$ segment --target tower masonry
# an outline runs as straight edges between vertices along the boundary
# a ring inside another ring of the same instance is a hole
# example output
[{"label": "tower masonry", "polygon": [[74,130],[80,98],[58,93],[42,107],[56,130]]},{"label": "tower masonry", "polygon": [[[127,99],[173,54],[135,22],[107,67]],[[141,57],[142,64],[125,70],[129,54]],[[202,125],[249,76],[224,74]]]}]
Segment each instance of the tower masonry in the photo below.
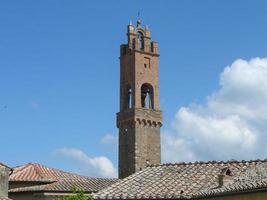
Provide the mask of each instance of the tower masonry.
[{"label": "tower masonry", "polygon": [[130,24],[127,31],[128,43],[120,45],[120,111],[117,115],[117,126],[119,130],[119,178],[123,178],[143,169],[149,164],[159,164],[161,161],[160,138],[160,128],[162,125],[162,113],[159,107],[159,95],[158,60],[159,56],[157,43],[151,41],[150,30],[141,26],[141,22],[139,19],[136,26]]}]

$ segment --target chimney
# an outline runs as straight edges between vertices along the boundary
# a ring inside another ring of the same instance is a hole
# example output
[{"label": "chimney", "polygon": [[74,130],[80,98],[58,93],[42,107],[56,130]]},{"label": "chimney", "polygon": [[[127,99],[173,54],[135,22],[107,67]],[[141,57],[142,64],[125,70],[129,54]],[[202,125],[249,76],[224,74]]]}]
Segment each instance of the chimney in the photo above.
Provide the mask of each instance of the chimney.
[{"label": "chimney", "polygon": [[219,175],[218,176],[218,187],[221,187],[229,184],[233,182],[233,175],[231,171],[228,167],[224,167],[226,168],[221,169],[221,171]]}]

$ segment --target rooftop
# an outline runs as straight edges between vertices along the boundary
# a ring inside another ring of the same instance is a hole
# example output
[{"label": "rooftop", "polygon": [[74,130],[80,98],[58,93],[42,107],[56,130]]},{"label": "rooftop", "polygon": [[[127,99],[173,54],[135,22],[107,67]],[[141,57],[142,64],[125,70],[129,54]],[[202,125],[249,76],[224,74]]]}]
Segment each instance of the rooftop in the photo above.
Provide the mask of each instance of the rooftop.
[{"label": "rooftop", "polygon": [[[266,162],[266,160],[251,160],[249,161],[219,161],[201,162],[187,163],[165,164],[149,166],[143,170],[117,182],[95,194],[93,198],[98,199],[149,199],[153,198],[160,199],[192,199],[204,196],[209,196],[218,194],[222,191],[227,191],[228,188],[232,188],[231,192],[242,190],[242,185],[238,188],[233,185],[232,187],[223,185],[220,189],[218,177],[225,168],[230,169],[232,178],[237,181],[229,184],[237,184],[238,181],[244,180],[237,177],[242,177],[249,171],[253,171]],[[249,183],[253,185],[252,181],[248,179]],[[266,186],[264,181],[262,186]],[[262,181],[259,177],[258,181]]]},{"label": "rooftop", "polygon": [[39,184],[37,185],[24,187],[14,188],[9,190],[9,192],[20,192],[39,191],[62,192],[71,192],[75,188],[78,190],[82,190],[88,193],[92,192],[96,192],[116,182],[118,179],[99,178],[95,178],[89,177],[67,172],[60,170],[52,168],[36,163],[30,163],[25,165],[14,168],[14,172],[10,177],[10,183],[15,182],[35,182]]}]

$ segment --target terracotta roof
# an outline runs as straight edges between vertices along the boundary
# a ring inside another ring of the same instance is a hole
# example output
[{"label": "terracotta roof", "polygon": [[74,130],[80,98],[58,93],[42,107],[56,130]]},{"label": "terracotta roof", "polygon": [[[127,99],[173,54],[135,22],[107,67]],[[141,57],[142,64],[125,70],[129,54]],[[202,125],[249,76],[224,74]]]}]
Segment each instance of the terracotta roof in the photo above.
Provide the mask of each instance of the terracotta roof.
[{"label": "terracotta roof", "polygon": [[14,168],[14,172],[10,177],[10,182],[37,182],[39,185],[25,187],[15,188],[9,190],[9,192],[20,192],[39,191],[62,192],[72,192],[73,188],[87,192],[96,192],[116,182],[118,179],[98,178],[93,178],[76,174],[71,173],[56,169],[44,166],[44,165],[34,163],[30,163],[25,165]]},{"label": "terracotta roof", "polygon": [[232,182],[221,187],[212,189],[210,190],[202,191],[196,196],[201,197],[205,197],[210,196],[208,197],[214,196],[218,196],[231,193],[239,193],[243,191],[250,192],[248,191],[259,190],[263,189],[266,190],[267,188],[267,163],[262,163],[264,164],[259,164],[246,170],[241,176],[235,177],[233,178]]},{"label": "terracotta roof", "polygon": [[202,162],[188,163],[166,164],[150,166],[139,172],[119,181],[93,195],[95,199],[149,199],[153,198],[160,199],[189,199],[201,194],[200,191],[208,191],[218,187],[218,176],[223,169],[227,168],[231,170],[233,177],[239,177],[247,170],[265,162],[265,160],[254,160],[250,161],[228,161],[226,162],[220,161]]},{"label": "terracotta roof", "polygon": [[29,181],[48,182],[52,182],[56,181],[60,179],[64,179],[68,178],[69,179],[73,179],[84,178],[84,176],[79,175],[52,168],[36,163],[30,163],[25,165],[19,166],[14,168],[13,174],[10,177],[10,181]]}]

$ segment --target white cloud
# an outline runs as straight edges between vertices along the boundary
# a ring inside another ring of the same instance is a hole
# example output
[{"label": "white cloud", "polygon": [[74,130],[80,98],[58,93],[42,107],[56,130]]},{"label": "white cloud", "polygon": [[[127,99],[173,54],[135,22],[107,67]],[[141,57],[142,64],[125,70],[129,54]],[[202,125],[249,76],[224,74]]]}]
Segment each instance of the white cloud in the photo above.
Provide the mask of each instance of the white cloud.
[{"label": "white cloud", "polygon": [[118,137],[115,135],[111,134],[107,134],[103,136],[100,141],[102,144],[108,145],[117,146],[118,142]]},{"label": "white cloud", "polygon": [[238,59],[229,66],[225,68],[220,77],[220,89],[209,96],[205,105],[193,105],[180,108],[176,114],[172,126],[172,130],[165,131],[162,135],[162,152],[164,161],[181,161],[204,160],[250,159],[267,157],[267,58],[254,58],[249,61]]},{"label": "white cloud", "polygon": [[103,156],[95,157],[92,158],[90,157],[82,151],[78,149],[74,148],[63,148],[55,151],[55,154],[63,156],[74,159],[80,162],[81,167],[82,166],[84,173],[91,176],[104,177],[111,177],[109,178],[117,177],[117,171],[113,164],[112,163],[108,158]]}]

